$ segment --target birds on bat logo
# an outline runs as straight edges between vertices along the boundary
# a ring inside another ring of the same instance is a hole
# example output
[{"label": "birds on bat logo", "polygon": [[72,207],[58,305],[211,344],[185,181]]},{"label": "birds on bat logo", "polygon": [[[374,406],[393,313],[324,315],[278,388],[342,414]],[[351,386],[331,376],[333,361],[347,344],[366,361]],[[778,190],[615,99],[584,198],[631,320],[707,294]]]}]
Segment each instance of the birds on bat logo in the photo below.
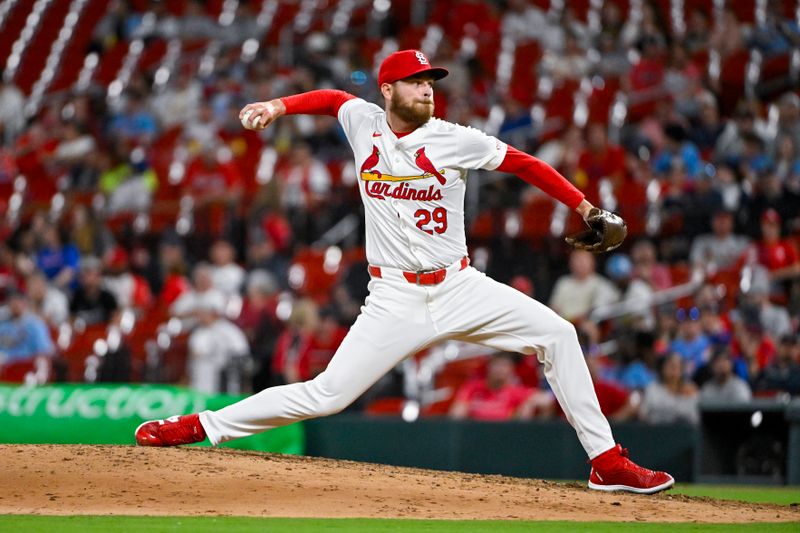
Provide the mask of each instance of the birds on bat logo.
[{"label": "birds on bat logo", "polygon": [[[423,175],[402,177],[386,175],[375,169],[380,160],[381,154],[377,146],[373,145],[371,154],[365,159],[360,168],[362,179],[368,179],[371,181],[380,181],[384,179],[391,181],[401,181],[433,177],[437,179],[440,185],[445,185],[446,179],[441,172],[437,170],[435,166],[426,155],[424,146],[414,153],[415,161],[416,166],[425,173]],[[370,174],[368,178],[363,177],[364,174]]]},{"label": "birds on bat logo", "polygon": [[437,171],[434,165],[430,160],[425,153],[425,147],[421,147],[415,154],[415,162],[418,167],[425,172],[431,174],[436,177],[440,184],[441,185],[445,185],[447,179],[438,171]]},{"label": "birds on bat logo", "polygon": [[381,173],[372,169],[378,164],[380,157],[380,153],[377,147],[374,144],[373,147],[372,152],[363,163],[360,169],[360,173],[364,173],[370,171],[376,174],[380,177]]}]

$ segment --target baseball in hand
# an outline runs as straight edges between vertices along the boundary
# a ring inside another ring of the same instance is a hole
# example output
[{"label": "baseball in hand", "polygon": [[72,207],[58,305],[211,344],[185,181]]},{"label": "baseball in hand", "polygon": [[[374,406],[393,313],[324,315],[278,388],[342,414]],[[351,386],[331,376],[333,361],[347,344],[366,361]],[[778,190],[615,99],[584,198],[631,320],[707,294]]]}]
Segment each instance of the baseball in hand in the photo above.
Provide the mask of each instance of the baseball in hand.
[{"label": "baseball in hand", "polygon": [[253,114],[253,110],[248,110],[243,116],[241,120],[242,126],[246,129],[254,129],[250,123],[249,120],[250,116]]}]

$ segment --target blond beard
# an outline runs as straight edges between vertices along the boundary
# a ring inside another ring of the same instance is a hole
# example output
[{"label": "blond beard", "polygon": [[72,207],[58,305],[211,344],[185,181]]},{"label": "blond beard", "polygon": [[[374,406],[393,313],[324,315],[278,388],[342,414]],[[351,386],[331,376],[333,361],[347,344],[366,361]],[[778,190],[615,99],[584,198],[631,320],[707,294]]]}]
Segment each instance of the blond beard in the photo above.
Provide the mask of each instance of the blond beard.
[{"label": "blond beard", "polygon": [[412,124],[416,127],[421,126],[428,122],[432,116],[434,111],[434,106],[431,100],[431,104],[416,102],[407,104],[400,101],[398,93],[394,92],[390,101],[390,111],[406,122]]}]

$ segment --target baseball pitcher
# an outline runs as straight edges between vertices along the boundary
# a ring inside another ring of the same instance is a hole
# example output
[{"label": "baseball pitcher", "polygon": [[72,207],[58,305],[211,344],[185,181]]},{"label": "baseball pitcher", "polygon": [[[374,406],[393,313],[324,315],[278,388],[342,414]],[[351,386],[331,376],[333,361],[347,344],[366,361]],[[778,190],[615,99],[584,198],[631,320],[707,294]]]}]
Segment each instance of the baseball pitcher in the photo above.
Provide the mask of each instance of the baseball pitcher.
[{"label": "baseball pitcher", "polygon": [[389,55],[380,66],[378,79],[384,108],[338,90],[319,90],[245,106],[239,116],[246,128],[261,130],[285,114],[313,114],[337,117],[353,150],[366,220],[366,248],[370,278],[368,296],[360,314],[325,371],[310,381],[269,388],[223,409],[147,422],[136,429],[136,443],[146,446],[173,446],[209,439],[213,445],[305,419],[339,413],[404,358],[432,344],[451,339],[481,344],[490,348],[536,356],[544,364],[544,374],[592,463],[588,487],[604,491],[619,490],[650,494],[672,487],[674,480],[669,474],[642,468],[627,458],[627,450],[615,443],[608,421],[602,415],[574,326],[541,303],[508,286],[494,280],[470,266],[465,239],[464,220],[465,177],[471,168],[513,173],[580,213],[587,223],[587,230],[567,238],[570,245],[600,253],[621,245],[627,231],[620,217],[591,205],[580,192],[550,166],[478,130],[433,118],[433,83],[449,74],[445,69],[432,67],[422,51],[405,50]]}]

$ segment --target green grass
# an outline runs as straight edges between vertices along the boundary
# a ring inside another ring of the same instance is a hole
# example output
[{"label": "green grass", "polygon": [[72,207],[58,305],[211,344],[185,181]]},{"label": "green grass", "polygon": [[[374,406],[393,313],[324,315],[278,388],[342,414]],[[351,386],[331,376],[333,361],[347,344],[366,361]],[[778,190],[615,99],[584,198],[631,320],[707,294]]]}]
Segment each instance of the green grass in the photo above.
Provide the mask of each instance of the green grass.
[{"label": "green grass", "polygon": [[682,494],[690,496],[698,496],[729,500],[736,500],[757,503],[771,503],[781,505],[800,504],[800,487],[773,487],[738,485],[715,485],[693,484],[678,484],[668,493]]},{"label": "green grass", "polygon": [[768,523],[741,525],[610,523],[540,522],[518,521],[442,521],[363,519],[301,519],[279,518],[205,517],[170,517],[82,516],[62,517],[19,515],[0,515],[0,531],[34,533],[101,533],[146,531],[148,533],[185,531],[194,533],[273,532],[288,532],[294,533],[315,532],[366,533],[397,532],[466,533],[509,533],[532,531],[539,533],[560,532],[637,533],[648,532],[659,533],[667,530],[671,533],[696,532],[797,532],[797,524],[786,523],[782,524]]}]

